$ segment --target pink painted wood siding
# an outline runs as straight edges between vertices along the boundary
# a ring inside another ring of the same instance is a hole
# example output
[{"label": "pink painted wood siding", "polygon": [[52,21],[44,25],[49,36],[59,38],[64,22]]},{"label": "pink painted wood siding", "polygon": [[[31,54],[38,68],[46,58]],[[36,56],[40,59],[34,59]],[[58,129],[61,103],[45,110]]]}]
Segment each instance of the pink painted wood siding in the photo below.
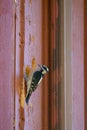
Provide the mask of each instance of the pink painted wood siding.
[{"label": "pink painted wood siding", "polygon": [[[24,104],[24,108],[22,107],[21,106],[20,102],[22,86],[23,86],[23,78],[24,70],[27,65],[32,66],[32,62],[33,56],[35,59],[37,64],[44,64],[42,59],[42,55],[45,48],[42,49],[43,44],[44,44],[42,41],[42,0],[37,0],[39,1],[34,0],[28,1],[30,0],[25,0],[19,1],[17,0],[16,5],[16,80],[15,99],[15,119],[16,123],[15,128],[17,130],[34,130],[39,129],[37,130],[42,130],[43,124],[43,117],[42,119],[43,110],[42,106],[44,99],[42,102],[42,87],[46,87],[44,85],[40,84],[39,86],[32,95],[29,102],[29,106],[28,109],[26,103]],[[44,83],[44,80],[43,81]]]},{"label": "pink painted wood siding", "polygon": [[73,106],[72,111],[73,109],[72,118],[73,116],[72,120],[72,124],[73,130],[84,130],[84,1],[82,0],[76,0],[72,1],[72,22],[71,20],[72,26],[71,24],[72,28],[72,33],[71,31],[72,39],[72,91],[73,97],[72,102],[73,100],[72,108]]},{"label": "pink painted wood siding", "polygon": [[0,0],[0,130],[11,130],[13,129],[13,125],[14,109],[14,78],[14,25],[13,20],[14,14],[14,8],[13,10],[14,3],[10,0]]}]

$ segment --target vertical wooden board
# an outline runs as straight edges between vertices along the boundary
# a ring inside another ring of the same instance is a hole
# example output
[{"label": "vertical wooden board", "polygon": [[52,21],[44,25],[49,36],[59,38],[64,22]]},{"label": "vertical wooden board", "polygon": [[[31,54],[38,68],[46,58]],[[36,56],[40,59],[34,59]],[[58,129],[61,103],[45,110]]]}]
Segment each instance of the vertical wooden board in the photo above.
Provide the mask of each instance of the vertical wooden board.
[{"label": "vertical wooden board", "polygon": [[61,25],[61,21],[62,13],[60,13],[61,7],[61,2],[56,0],[51,0],[50,5],[50,9],[51,15],[49,16],[50,18],[50,33],[49,31],[50,35],[50,43],[51,43],[49,47],[50,49],[50,53],[49,57],[50,61],[50,88],[49,86],[50,91],[48,92],[50,92],[49,101],[52,101],[48,104],[50,104],[50,109],[49,109],[51,117],[49,120],[50,122],[49,128],[52,130],[53,129],[62,129],[61,125],[63,121],[64,120],[61,120],[63,116],[62,117],[63,113],[63,109],[62,107],[63,101],[61,104],[61,102],[63,98],[63,91],[60,90],[63,90],[62,84],[63,82],[63,76],[61,76],[61,69],[63,66],[63,64],[61,64],[62,59],[63,61],[63,56],[61,61],[61,52],[63,48],[61,48],[62,44],[61,36],[60,32],[61,34],[61,30],[62,28],[60,27],[64,25]]},{"label": "vertical wooden board", "polygon": [[[20,1],[16,1],[16,80],[15,99],[15,118],[16,124],[15,126],[16,130],[27,130],[29,129],[34,130],[36,129],[41,130],[42,128],[42,116],[41,118],[42,110],[42,105],[41,107],[42,101],[41,103],[42,96],[41,92],[42,90],[41,85],[37,88],[30,98],[29,107],[28,110],[26,105],[26,103],[23,109],[23,106],[22,108],[20,103],[21,97],[21,92],[23,85],[23,81],[24,69],[25,69],[27,65],[32,66],[32,58],[34,57],[36,61],[37,64],[41,64],[42,62],[42,20],[42,1],[40,0],[39,1],[33,0],[22,0],[24,1],[18,0]],[[32,105],[31,107],[30,105],[31,103]]]},{"label": "vertical wooden board", "polygon": [[[42,1],[42,45],[43,43],[42,48],[43,48],[42,51],[42,62],[49,67],[50,70],[49,63],[49,58],[50,60],[49,55],[49,37],[50,33],[48,32],[50,32],[49,19],[49,12],[50,14],[49,7],[50,5],[49,0],[46,0]],[[44,81],[42,85],[42,109],[43,107],[42,112],[42,130],[46,130],[50,129],[49,125],[50,126],[49,120],[50,120],[49,112],[50,114],[49,109],[50,109],[49,104],[51,103],[49,103],[50,101],[48,100],[49,94],[49,87],[51,86],[48,86],[49,79],[48,76],[49,78],[49,73],[44,77]]]},{"label": "vertical wooden board", "polygon": [[73,89],[72,87],[73,101],[73,129],[75,130],[79,129],[80,130],[84,130],[84,1],[82,0],[76,0],[72,1],[72,33],[71,31],[72,35],[72,81]]},{"label": "vertical wooden board", "polygon": [[83,113],[85,113],[84,118],[85,116],[85,124],[84,122],[85,128],[84,129],[86,130],[87,128],[87,1],[85,0],[84,3],[84,30],[85,34],[84,32],[85,39],[84,37],[85,42],[84,47],[84,68],[85,66],[84,71],[84,77],[85,75],[84,80],[84,87],[85,85],[84,93],[84,97],[85,103],[84,101],[85,105],[84,103],[85,108],[85,112]]},{"label": "vertical wooden board", "polygon": [[14,32],[13,15],[14,17],[13,5],[14,3],[12,1],[8,0],[0,0],[0,130],[12,130],[13,128],[13,122],[14,106],[14,40]]},{"label": "vertical wooden board", "polygon": [[[32,66],[32,61],[33,57],[35,58],[36,62],[36,64],[42,64],[42,0],[37,0],[39,1],[34,0],[31,0],[31,2],[28,0],[26,0],[25,3],[25,41],[24,58],[24,66],[28,65]],[[26,113],[25,119],[26,117],[25,122],[25,129],[27,130],[27,128],[30,129],[34,130],[36,129],[41,130],[42,128],[42,121],[41,117],[42,109],[41,104],[42,98],[41,94],[42,86],[40,85],[35,91],[32,95],[30,99],[29,104],[31,103],[32,105],[32,111],[29,110],[30,108],[28,110],[29,112],[29,116],[28,113],[25,109],[25,115]]]}]

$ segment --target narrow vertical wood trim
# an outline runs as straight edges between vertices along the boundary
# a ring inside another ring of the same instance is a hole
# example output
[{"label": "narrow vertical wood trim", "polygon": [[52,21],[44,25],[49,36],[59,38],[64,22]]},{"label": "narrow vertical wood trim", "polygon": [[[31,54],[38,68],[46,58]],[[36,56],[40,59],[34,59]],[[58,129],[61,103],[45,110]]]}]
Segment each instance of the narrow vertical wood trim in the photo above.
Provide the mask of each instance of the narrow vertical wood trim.
[{"label": "narrow vertical wood trim", "polygon": [[60,10],[59,8],[60,13],[59,14],[60,22],[59,27],[60,25],[60,36],[59,34],[60,40],[60,50],[61,48],[60,55],[60,61],[61,63],[60,62],[61,66],[60,72],[61,76],[61,115],[60,113],[61,117],[61,130],[64,130],[65,128],[65,94],[64,89],[65,91],[64,84],[64,64],[65,66],[64,61],[65,63],[64,58],[64,1],[63,0],[59,0],[59,4],[58,2],[59,6]]},{"label": "narrow vertical wood trim", "polygon": [[84,44],[84,87],[85,85],[84,92],[84,106],[85,104],[84,109],[84,113],[85,123],[84,121],[85,130],[87,130],[87,0],[85,0],[84,3],[84,38],[85,36],[84,41],[85,39]]},{"label": "narrow vertical wood trim", "polygon": [[13,95],[13,112],[14,110],[13,115],[13,130],[15,130],[15,124],[16,126],[15,121],[15,93],[16,81],[15,83],[16,79],[15,81],[16,76],[15,78],[16,72],[16,4],[14,0],[13,2],[13,13],[14,11],[13,21],[14,25],[13,28],[14,26],[13,30],[14,34],[13,32],[13,36],[14,50],[14,82]]},{"label": "narrow vertical wood trim", "polygon": [[[46,0],[42,1],[42,8],[43,6],[42,11],[42,63],[48,66],[49,69],[49,61],[48,57],[49,59],[49,53],[48,55],[49,51],[48,53],[49,41],[49,37],[48,39],[49,35],[49,25],[48,20],[49,22],[49,15],[48,17],[49,13],[48,15],[49,9],[49,0]],[[49,128],[49,110],[48,95],[48,91],[49,93],[48,88],[48,78],[46,77],[43,84],[42,85],[42,101],[44,101],[42,104],[42,127],[43,125],[42,129],[44,130],[48,130]],[[49,73],[48,76],[49,78]]]},{"label": "narrow vertical wood trim", "polygon": [[71,51],[72,53],[71,48],[71,0],[65,0],[64,3],[64,82],[65,98],[65,130],[72,130],[72,73],[71,66],[72,68],[71,55]]}]

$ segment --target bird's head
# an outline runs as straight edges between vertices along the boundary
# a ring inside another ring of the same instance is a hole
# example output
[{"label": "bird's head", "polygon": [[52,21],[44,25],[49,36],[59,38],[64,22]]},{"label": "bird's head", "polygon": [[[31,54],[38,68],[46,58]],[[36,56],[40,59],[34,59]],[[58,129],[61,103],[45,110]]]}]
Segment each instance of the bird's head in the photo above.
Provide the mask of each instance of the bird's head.
[{"label": "bird's head", "polygon": [[47,73],[49,71],[48,67],[44,65],[39,65],[39,64],[37,65],[41,68],[42,72],[43,75]]}]

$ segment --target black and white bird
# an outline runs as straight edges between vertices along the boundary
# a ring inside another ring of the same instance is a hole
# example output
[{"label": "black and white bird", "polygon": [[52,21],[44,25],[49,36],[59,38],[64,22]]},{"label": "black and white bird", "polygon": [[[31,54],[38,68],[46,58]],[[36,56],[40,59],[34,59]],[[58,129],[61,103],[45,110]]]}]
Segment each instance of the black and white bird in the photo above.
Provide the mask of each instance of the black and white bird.
[{"label": "black and white bird", "polygon": [[26,99],[25,98],[27,105],[28,103],[28,102],[32,93],[33,93],[42,80],[44,76],[49,70],[47,66],[43,65],[38,65],[40,69],[33,72],[29,78],[28,77],[27,78],[25,74],[25,78],[24,76],[25,79],[26,85],[27,86]]}]

